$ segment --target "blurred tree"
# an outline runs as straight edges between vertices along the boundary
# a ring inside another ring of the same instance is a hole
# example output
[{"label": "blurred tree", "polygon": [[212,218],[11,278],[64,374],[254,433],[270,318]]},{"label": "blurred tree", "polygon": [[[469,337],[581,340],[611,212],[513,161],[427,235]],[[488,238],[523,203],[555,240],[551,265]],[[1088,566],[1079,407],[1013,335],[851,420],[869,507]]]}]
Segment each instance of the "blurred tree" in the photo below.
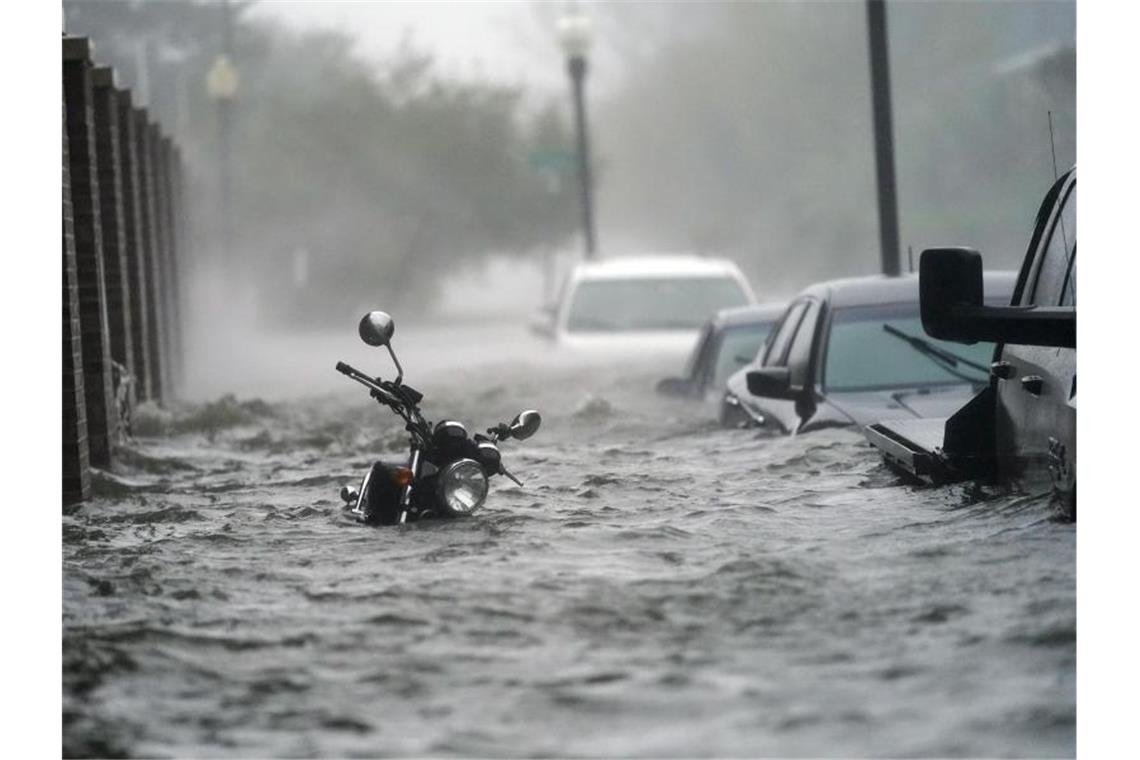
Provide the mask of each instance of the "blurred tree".
[{"label": "blurred tree", "polygon": [[[381,304],[403,313],[429,305],[442,272],[491,253],[523,254],[564,239],[574,230],[572,187],[552,187],[528,160],[536,145],[570,146],[568,130],[552,110],[525,111],[518,90],[496,85],[442,81],[433,74],[432,58],[406,45],[377,69],[354,54],[350,38],[335,32],[293,33],[273,23],[244,17],[248,3],[233,4],[233,56],[241,81],[235,102],[232,149],[234,260],[220,263],[229,274],[259,285],[263,313],[277,321],[342,322],[346,315]],[[205,91],[205,75],[220,49],[222,16],[219,3],[68,0],[64,3],[66,31],[92,37],[97,60],[115,66],[127,86],[148,92],[152,110],[185,147],[198,214],[198,249],[210,239],[212,199],[217,183],[216,112]]]}]

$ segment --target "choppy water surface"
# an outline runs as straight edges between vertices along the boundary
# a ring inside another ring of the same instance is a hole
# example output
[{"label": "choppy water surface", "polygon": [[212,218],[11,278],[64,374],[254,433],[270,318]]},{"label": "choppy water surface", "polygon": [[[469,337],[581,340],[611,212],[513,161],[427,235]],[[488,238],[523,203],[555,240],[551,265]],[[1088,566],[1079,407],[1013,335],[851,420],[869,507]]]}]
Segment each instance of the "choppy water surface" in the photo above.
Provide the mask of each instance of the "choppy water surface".
[{"label": "choppy water surface", "polygon": [[[526,487],[496,479],[486,509],[473,519],[377,529],[359,526],[342,516],[337,489],[357,479],[374,454],[401,452],[405,436],[392,417],[328,366],[319,368],[328,395],[290,402],[221,400],[139,420],[145,432],[114,471],[98,478],[96,499],[64,518],[64,747],[67,754],[323,756],[380,755],[890,755],[1072,755],[1075,751],[1075,526],[1055,521],[1046,497],[960,486],[934,490],[902,484],[853,431],[831,431],[785,440],[714,428],[709,410],[651,396],[660,369],[525,369],[515,360],[425,373],[405,357],[408,380],[427,393],[428,418],[455,417],[481,429],[531,405],[544,411],[544,428],[530,442],[504,444],[505,459]],[[369,367],[388,372],[377,353]]]}]

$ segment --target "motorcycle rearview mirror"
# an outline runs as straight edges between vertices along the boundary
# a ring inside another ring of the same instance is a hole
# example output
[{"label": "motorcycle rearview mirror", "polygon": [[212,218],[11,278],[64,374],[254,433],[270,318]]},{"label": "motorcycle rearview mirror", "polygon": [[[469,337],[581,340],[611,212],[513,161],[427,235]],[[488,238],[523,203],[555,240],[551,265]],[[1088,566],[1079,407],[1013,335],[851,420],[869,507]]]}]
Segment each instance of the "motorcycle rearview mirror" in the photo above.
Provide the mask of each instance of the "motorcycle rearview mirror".
[{"label": "motorcycle rearview mirror", "polygon": [[510,436],[518,440],[524,440],[534,435],[541,425],[541,416],[539,412],[535,410],[525,410],[517,415],[509,425]]},{"label": "motorcycle rearview mirror", "polygon": [[394,331],[394,320],[388,313],[377,310],[368,313],[360,320],[358,331],[361,338],[367,345],[376,347],[383,346],[387,349],[397,369],[398,374],[394,382],[397,386],[401,384],[403,373],[402,368],[391,346],[391,341]]},{"label": "motorcycle rearview mirror", "polygon": [[371,311],[362,318],[359,324],[359,335],[366,344],[376,347],[389,345],[394,332],[394,321],[390,315],[382,311]]}]

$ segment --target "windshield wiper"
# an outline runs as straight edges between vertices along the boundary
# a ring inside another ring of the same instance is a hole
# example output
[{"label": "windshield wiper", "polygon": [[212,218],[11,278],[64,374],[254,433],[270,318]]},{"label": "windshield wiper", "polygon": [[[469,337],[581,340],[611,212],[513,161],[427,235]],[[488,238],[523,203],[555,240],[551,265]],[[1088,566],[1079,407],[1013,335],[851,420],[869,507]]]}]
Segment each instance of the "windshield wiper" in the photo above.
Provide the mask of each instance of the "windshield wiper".
[{"label": "windshield wiper", "polygon": [[[928,341],[900,330],[885,322],[882,328],[888,333],[903,340],[920,353],[940,364],[944,370],[957,377],[972,383],[983,383],[987,381],[990,368],[944,349],[935,346]],[[983,378],[972,377],[957,370],[959,363],[984,374]]]}]

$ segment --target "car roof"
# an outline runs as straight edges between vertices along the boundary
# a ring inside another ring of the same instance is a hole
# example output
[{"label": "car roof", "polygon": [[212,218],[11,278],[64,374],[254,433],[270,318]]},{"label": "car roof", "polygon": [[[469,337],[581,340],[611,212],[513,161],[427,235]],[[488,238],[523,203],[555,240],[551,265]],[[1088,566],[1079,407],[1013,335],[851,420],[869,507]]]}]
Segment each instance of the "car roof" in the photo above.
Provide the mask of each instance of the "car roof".
[{"label": "car roof", "polygon": [[717,311],[710,321],[718,329],[743,325],[770,323],[777,321],[787,307],[787,302],[768,302],[762,304],[727,308]]},{"label": "car roof", "polygon": [[625,256],[595,261],[583,262],[576,265],[573,275],[575,279],[624,279],[638,277],[684,277],[739,276],[739,269],[731,260],[720,258],[709,258],[695,255],[679,254],[677,255],[651,255]]},{"label": "car roof", "polygon": [[[813,296],[830,302],[831,307],[842,307],[907,302],[917,302],[919,298],[919,278],[917,274],[905,274],[898,276],[878,275],[830,280],[815,283],[802,290],[799,296]],[[1016,282],[1017,273],[1010,271],[984,271],[983,275],[984,291],[987,302],[1003,296],[1007,299],[1011,296]]]}]

